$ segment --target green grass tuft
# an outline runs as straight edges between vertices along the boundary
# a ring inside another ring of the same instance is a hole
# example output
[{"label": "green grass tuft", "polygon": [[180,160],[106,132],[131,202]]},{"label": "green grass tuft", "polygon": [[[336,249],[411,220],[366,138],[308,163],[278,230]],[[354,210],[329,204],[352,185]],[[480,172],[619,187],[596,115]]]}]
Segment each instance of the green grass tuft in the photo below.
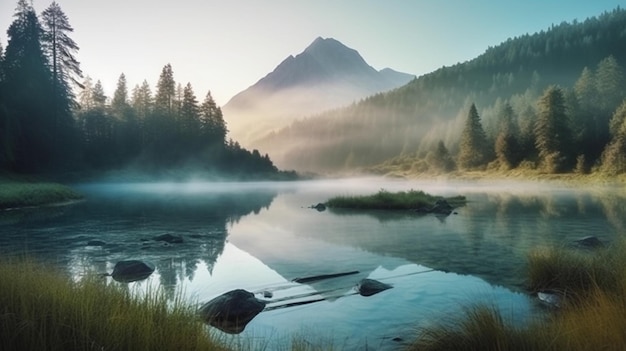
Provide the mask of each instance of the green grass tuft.
[{"label": "green grass tuft", "polygon": [[15,350],[225,350],[226,348],[212,339],[207,328],[195,315],[195,309],[178,301],[169,304],[164,294],[159,291],[150,292],[140,299],[119,284],[107,284],[103,278],[95,276],[76,282],[41,265],[30,262],[0,262],[0,350]]},{"label": "green grass tuft", "polygon": [[64,202],[68,201],[82,199],[81,195],[69,187],[57,183],[37,182],[28,182],[7,180],[0,179],[0,209],[27,207],[44,205]]},{"label": "green grass tuft", "polygon": [[497,311],[483,306],[468,310],[466,315],[451,323],[425,328],[419,332],[417,340],[409,349],[430,351],[441,350],[623,350],[626,343],[626,257],[622,254],[626,248],[626,239],[604,249],[585,252],[562,248],[544,249],[533,252],[529,255],[528,280],[532,290],[551,289],[565,293],[566,303],[562,308],[544,318],[539,318],[522,327],[514,327],[504,322]]}]

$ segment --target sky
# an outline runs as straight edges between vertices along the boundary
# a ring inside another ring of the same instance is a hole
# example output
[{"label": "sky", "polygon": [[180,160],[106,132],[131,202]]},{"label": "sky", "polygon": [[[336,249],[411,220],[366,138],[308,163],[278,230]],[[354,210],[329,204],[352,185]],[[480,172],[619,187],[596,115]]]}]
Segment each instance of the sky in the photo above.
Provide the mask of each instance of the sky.
[{"label": "sky", "polygon": [[[184,86],[190,82],[198,99],[202,102],[209,89],[219,106],[226,104],[231,97],[257,82],[290,55],[299,55],[316,37],[333,38],[358,51],[369,64],[377,69],[390,68],[419,76],[440,68],[469,60],[483,53],[488,47],[527,33],[532,34],[565,21],[582,20],[626,5],[625,0],[324,0],[57,0],[75,30],[71,35],[81,49],[76,54],[84,74],[101,81],[108,96],[112,96],[121,72],[127,77],[129,90],[146,79],[154,91],[163,66],[171,63],[176,81]],[[0,0],[0,44],[7,46],[6,31],[13,20],[17,0]],[[32,0],[38,15],[51,4],[51,0]]]}]

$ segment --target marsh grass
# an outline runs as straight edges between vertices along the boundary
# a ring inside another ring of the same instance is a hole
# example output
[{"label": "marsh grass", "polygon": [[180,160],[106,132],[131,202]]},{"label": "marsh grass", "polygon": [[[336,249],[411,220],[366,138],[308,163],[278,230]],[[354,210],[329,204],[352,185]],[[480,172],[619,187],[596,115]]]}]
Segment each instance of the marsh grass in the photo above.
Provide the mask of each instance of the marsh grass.
[{"label": "marsh grass", "polygon": [[[325,204],[332,208],[368,209],[401,210],[409,210],[432,206],[438,200],[443,198],[438,196],[434,196],[421,191],[412,190],[408,191],[402,191],[393,193],[383,189],[377,193],[372,195],[356,196],[340,196],[329,199]],[[465,203],[465,197],[460,196],[445,199],[453,206],[458,206]]]},{"label": "marsh grass", "polygon": [[0,209],[23,207],[37,206],[75,200],[82,198],[80,194],[68,187],[57,183],[16,181],[8,179],[0,179]]},{"label": "marsh grass", "polygon": [[533,289],[543,289],[547,288],[566,293],[566,305],[544,318],[538,318],[523,326],[513,326],[503,321],[497,310],[482,305],[468,309],[465,315],[454,321],[440,324],[420,330],[416,341],[409,350],[591,350],[623,350],[626,344],[626,257],[622,254],[626,248],[626,240],[622,240],[607,248],[586,252],[566,248],[544,249],[529,254],[529,283]]},{"label": "marsh grass", "polygon": [[13,262],[0,261],[0,350],[16,350],[226,350],[224,346],[214,339],[195,315],[195,310],[179,300],[169,303],[165,295],[159,291],[152,291],[139,298],[130,291],[116,284],[107,284],[103,278],[96,276],[87,277],[78,282],[33,262],[22,260]]}]

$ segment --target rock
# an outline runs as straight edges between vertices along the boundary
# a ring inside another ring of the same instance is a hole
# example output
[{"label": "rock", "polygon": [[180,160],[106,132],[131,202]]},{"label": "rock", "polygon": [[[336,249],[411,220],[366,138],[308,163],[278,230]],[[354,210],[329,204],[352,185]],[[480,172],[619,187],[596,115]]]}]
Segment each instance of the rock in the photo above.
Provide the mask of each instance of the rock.
[{"label": "rock", "polygon": [[555,292],[551,291],[539,291],[537,294],[538,299],[543,303],[548,306],[554,308],[560,308],[562,304],[562,299],[563,299],[561,295]]},{"label": "rock", "polygon": [[317,210],[317,211],[321,212],[326,210],[326,205],[322,203],[319,203],[316,205],[310,207]]},{"label": "rock", "polygon": [[154,237],[152,240],[165,242],[170,244],[177,243],[183,243],[183,239],[182,236],[177,236],[169,234],[165,234]]},{"label": "rock", "polygon": [[145,279],[151,275],[155,271],[155,266],[151,263],[138,260],[127,260],[123,261],[117,262],[111,274],[112,278],[117,281],[122,282],[131,282]]},{"label": "rock", "polygon": [[357,285],[357,290],[361,296],[371,296],[385,290],[392,288],[392,286],[388,284],[383,283],[376,280],[366,278],[361,280]]},{"label": "rock", "polygon": [[87,242],[87,246],[105,246],[106,244],[107,243],[101,240],[93,239],[95,240],[90,240]]},{"label": "rock", "polygon": [[236,289],[223,294],[211,300],[203,305],[198,312],[201,318],[207,323],[227,333],[236,334],[241,333],[249,322],[265,308],[266,302],[255,298],[254,294],[242,289]]},{"label": "rock", "polygon": [[588,248],[597,248],[602,247],[605,245],[604,244],[601,240],[594,236],[587,236],[582,238],[581,238],[574,241],[578,246]]},{"label": "rock", "polygon": [[430,213],[442,215],[449,215],[452,213],[453,207],[444,199],[438,199],[432,207],[423,207],[416,209],[416,212],[421,213]]},{"label": "rock", "polygon": [[431,209],[431,213],[447,215],[451,215],[453,208],[445,199],[440,199],[436,201],[434,205]]}]

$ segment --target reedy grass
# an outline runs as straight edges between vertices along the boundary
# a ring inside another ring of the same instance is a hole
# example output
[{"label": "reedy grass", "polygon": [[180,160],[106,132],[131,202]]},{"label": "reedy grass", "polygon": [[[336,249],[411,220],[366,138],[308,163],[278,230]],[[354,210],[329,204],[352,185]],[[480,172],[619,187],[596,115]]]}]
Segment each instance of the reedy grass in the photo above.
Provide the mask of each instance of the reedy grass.
[{"label": "reedy grass", "polygon": [[162,291],[152,291],[139,298],[130,291],[117,284],[107,284],[102,277],[90,276],[76,282],[65,276],[33,262],[20,260],[19,262],[0,262],[0,350],[16,350],[226,350],[225,346],[216,341],[195,314],[195,309],[179,300],[169,303]]},{"label": "reedy grass", "polygon": [[623,350],[626,345],[626,257],[622,254],[626,248],[626,238],[608,248],[586,252],[579,252],[562,248],[540,250],[529,255],[529,284],[535,289],[549,288],[566,293],[566,304],[559,310],[544,318],[538,318],[523,326],[513,326],[502,321],[500,314],[495,309],[484,306],[470,308],[461,318],[449,323],[437,325],[420,330],[416,341],[408,350],[574,350]]},{"label": "reedy grass", "polygon": [[0,209],[23,207],[37,206],[75,200],[82,198],[80,194],[68,187],[57,183],[41,182],[29,182],[0,179]]},{"label": "reedy grass", "polygon": [[[396,192],[394,193],[382,189],[377,193],[372,195],[356,196],[339,196],[329,199],[326,203],[327,207],[336,208],[364,209],[405,210],[416,209],[433,205],[438,200],[444,197],[433,196],[422,191],[413,190]],[[453,206],[457,206],[465,203],[465,197],[460,196],[445,199]]]}]

